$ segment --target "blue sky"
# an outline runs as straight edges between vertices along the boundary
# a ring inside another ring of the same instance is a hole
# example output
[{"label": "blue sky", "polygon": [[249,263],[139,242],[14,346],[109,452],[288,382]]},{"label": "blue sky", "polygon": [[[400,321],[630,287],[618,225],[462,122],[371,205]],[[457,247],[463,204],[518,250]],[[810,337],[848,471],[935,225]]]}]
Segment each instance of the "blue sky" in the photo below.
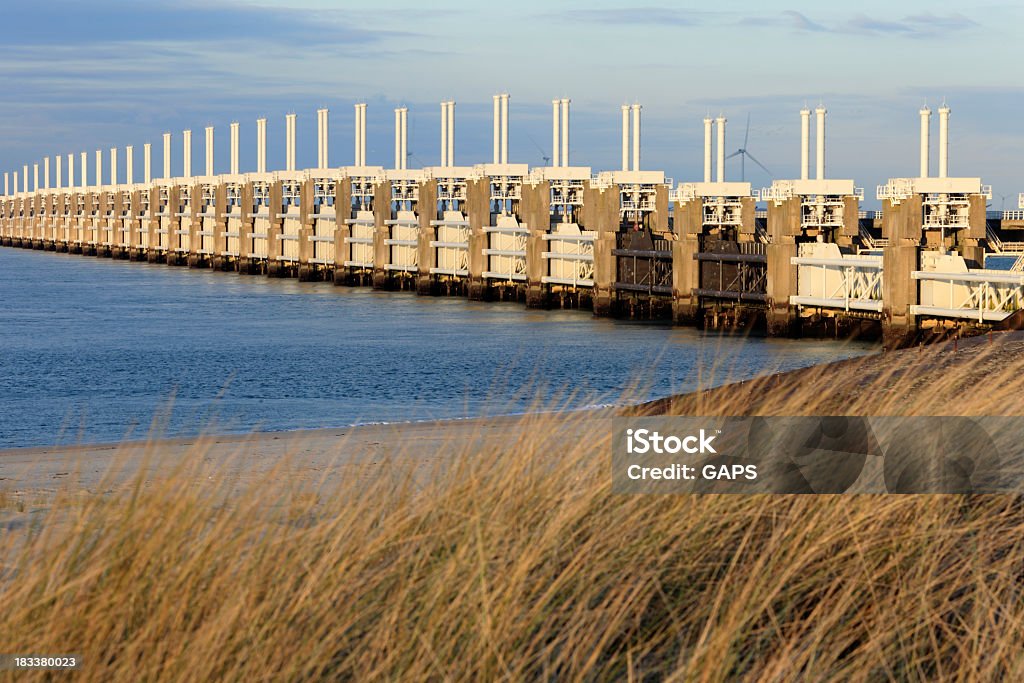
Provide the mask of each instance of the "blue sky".
[{"label": "blue sky", "polygon": [[[174,169],[181,166],[181,129],[193,128],[193,169],[202,167],[204,125],[217,127],[216,172],[228,170],[228,122],[241,121],[243,171],[254,167],[255,117],[267,115],[269,166],[282,166],[285,112],[298,112],[299,167],[315,164],[316,108],[331,108],[331,164],[352,163],[352,103],[368,101],[368,162],[388,166],[393,160],[393,106],[409,106],[411,166],[438,163],[439,100],[457,100],[457,163],[489,161],[492,93],[511,92],[510,160],[539,165],[550,152],[550,99],[565,96],[573,98],[572,161],[599,169],[618,167],[620,104],[637,100],[644,105],[642,167],[662,169],[678,180],[697,180],[702,168],[702,119],[707,112],[729,116],[729,150],[740,146],[747,115],[751,116],[749,149],[781,179],[798,174],[799,108],[823,102],[829,109],[827,175],[855,179],[873,200],[875,185],[890,177],[917,174],[917,110],[925,101],[935,110],[944,98],[952,108],[950,174],[980,176],[994,187],[993,208],[1016,208],[1016,193],[1023,190],[1024,89],[1019,76],[1024,51],[1017,33],[1024,20],[1022,4],[928,1],[838,3],[741,1],[698,4],[600,1],[478,3],[446,0],[407,2],[248,1],[58,2],[6,0],[2,12],[6,29],[0,52],[0,167],[10,171],[49,155],[136,145],[136,175],[140,175],[142,142],[154,143],[154,169],[161,168],[161,132],[174,132]],[[748,166],[747,176],[757,187],[770,183],[769,176]],[[739,176],[738,159],[726,169],[731,179]]]}]

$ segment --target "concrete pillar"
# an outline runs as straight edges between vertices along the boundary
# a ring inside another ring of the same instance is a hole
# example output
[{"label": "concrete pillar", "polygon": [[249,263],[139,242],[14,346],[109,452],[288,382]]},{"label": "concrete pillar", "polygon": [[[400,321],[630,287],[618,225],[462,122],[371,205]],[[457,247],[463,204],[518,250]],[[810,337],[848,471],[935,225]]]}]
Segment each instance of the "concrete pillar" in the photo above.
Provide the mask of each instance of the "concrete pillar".
[{"label": "concrete pillar", "polygon": [[595,315],[611,315],[614,296],[613,284],[616,279],[616,261],[611,251],[616,247],[616,236],[619,229],[619,212],[620,188],[616,184],[602,190],[593,190],[584,193],[584,223],[588,230],[596,230],[598,234],[594,244],[594,285],[592,295],[592,304]]},{"label": "concrete pillar", "polygon": [[215,220],[214,225],[213,250],[214,254],[210,257],[211,265],[218,270],[228,270],[229,259],[223,255],[227,248],[227,185],[222,182],[216,185],[214,199]]},{"label": "concrete pillar", "polygon": [[923,210],[921,195],[915,194],[896,204],[890,200],[883,200],[883,218],[882,235],[892,243],[900,241],[911,240],[916,244],[920,243],[922,236]]},{"label": "concrete pillar", "polygon": [[753,241],[756,230],[756,221],[755,216],[756,202],[754,197],[744,197],[740,199],[741,207],[741,224],[739,230],[739,241],[744,242]]},{"label": "concrete pillar", "polygon": [[777,242],[792,238],[801,234],[800,226],[801,214],[801,200],[799,196],[795,196],[779,203],[770,200],[767,204],[767,231],[770,241]]},{"label": "concrete pillar", "polygon": [[919,268],[920,247],[911,241],[907,240],[891,244],[883,248],[883,285],[882,289],[883,301],[882,319],[883,349],[894,349],[913,344],[916,338],[916,321],[910,310],[910,306],[918,304],[918,282],[912,279],[912,272]]},{"label": "concrete pillar", "polygon": [[283,249],[281,237],[283,233],[283,219],[279,217],[283,207],[283,188],[281,180],[276,180],[269,185],[269,221],[267,241],[267,276],[278,277],[283,274],[282,263],[280,259],[283,253]]},{"label": "concrete pillar", "polygon": [[672,279],[673,295],[673,323],[681,325],[701,325],[703,321],[698,297],[693,294],[693,290],[699,287],[699,262],[695,259],[700,247],[700,237],[703,227],[703,201],[700,197],[681,204],[677,203],[675,208],[674,227],[675,238],[672,242],[673,262],[673,275]]},{"label": "concrete pillar", "polygon": [[313,255],[313,244],[311,239],[313,235],[313,211],[315,182],[308,178],[301,184],[300,195],[299,261],[298,276],[299,281],[310,281],[314,279],[315,267],[309,262]]},{"label": "concrete pillar", "polygon": [[129,230],[127,242],[127,257],[131,260],[137,260],[139,251],[141,244],[141,237],[139,231],[141,225],[141,221],[139,217],[141,211],[143,191],[137,188],[131,191],[128,196],[128,220],[125,221],[125,225]]},{"label": "concrete pillar", "polygon": [[527,238],[526,259],[527,280],[526,305],[532,308],[546,307],[548,303],[547,287],[541,280],[547,273],[547,264],[543,256],[546,246],[543,236],[550,231],[550,182],[544,181],[535,185],[524,184],[522,188],[521,213],[524,222],[529,231]]},{"label": "concrete pillar", "polygon": [[417,240],[418,258],[417,293],[421,295],[428,295],[432,293],[432,278],[429,270],[436,266],[436,253],[430,242],[436,239],[437,228],[429,223],[437,218],[437,180],[431,179],[420,183],[417,210],[419,225]]},{"label": "concrete pillar", "polygon": [[344,178],[336,182],[335,189],[335,206],[336,214],[335,237],[335,265],[333,277],[335,285],[347,284],[347,269],[344,265],[344,261],[349,259],[349,246],[344,240],[351,235],[351,229],[345,220],[351,217],[351,179]]},{"label": "concrete pillar", "polygon": [[769,336],[794,336],[798,331],[799,320],[796,308],[790,305],[789,297],[797,292],[797,269],[790,260],[797,255],[797,246],[793,238],[786,238],[782,241],[766,245],[767,267],[766,312],[767,332]]},{"label": "concrete pillar", "polygon": [[165,260],[168,265],[178,265],[179,255],[173,251],[178,242],[178,237],[174,232],[180,228],[181,222],[181,218],[177,215],[180,207],[180,186],[173,184],[168,187],[168,206],[167,227],[168,233],[167,237],[168,243],[167,249],[165,255]]},{"label": "concrete pillar", "polygon": [[199,267],[208,265],[207,260],[207,255],[199,253],[202,240],[198,233],[203,229],[201,214],[203,209],[202,192],[202,184],[192,184],[190,206],[189,249],[187,263],[189,267]]},{"label": "concrete pillar", "polygon": [[658,185],[655,189],[655,211],[648,216],[649,223],[647,227],[655,233],[664,234],[669,231],[669,204],[668,197],[669,191],[667,186],[663,185]]},{"label": "concrete pillar", "polygon": [[386,242],[390,235],[390,226],[386,225],[385,221],[392,218],[391,213],[391,186],[390,181],[385,180],[374,185],[374,234],[373,240],[374,258],[372,280],[373,287],[377,289],[386,288],[390,278],[385,266],[390,260],[390,249]]},{"label": "concrete pillar", "polygon": [[487,243],[487,235],[484,231],[484,226],[489,226],[491,222],[490,209],[490,180],[487,176],[476,180],[468,180],[467,185],[467,211],[470,224],[469,249],[468,257],[469,271],[468,295],[470,299],[480,300],[484,298],[486,290],[483,274],[485,267],[485,260],[483,251]]},{"label": "concrete pillar", "polygon": [[157,259],[157,252],[156,248],[157,240],[157,231],[159,227],[159,185],[150,185],[145,190],[148,194],[149,199],[147,215],[144,219],[147,232],[147,239],[149,247],[146,252],[145,257],[148,262],[155,262]]},{"label": "concrete pillar", "polygon": [[251,275],[254,271],[254,266],[251,260],[252,254],[252,237],[254,225],[254,217],[253,213],[254,203],[254,187],[252,182],[245,182],[241,188],[241,216],[239,224],[239,243],[237,268],[238,272]]},{"label": "concrete pillar", "polygon": [[848,247],[853,245],[854,239],[858,237],[860,233],[859,226],[859,199],[855,196],[847,196],[842,200],[844,201],[843,216],[843,225],[839,230],[837,236],[837,241],[841,246]]}]

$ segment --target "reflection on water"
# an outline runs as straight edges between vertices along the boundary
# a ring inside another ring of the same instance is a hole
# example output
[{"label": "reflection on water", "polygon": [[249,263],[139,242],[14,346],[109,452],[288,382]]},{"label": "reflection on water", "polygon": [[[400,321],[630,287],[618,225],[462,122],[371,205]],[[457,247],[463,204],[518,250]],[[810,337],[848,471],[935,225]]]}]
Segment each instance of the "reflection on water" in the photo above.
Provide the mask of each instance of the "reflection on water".
[{"label": "reflection on water", "polygon": [[436,298],[171,267],[2,248],[0,262],[0,447],[117,440],[129,433],[144,437],[154,416],[174,398],[168,433],[191,434],[216,419],[218,431],[276,430],[349,425],[362,422],[418,420],[519,412],[540,401],[575,406],[615,401],[636,382],[641,397],[688,391],[699,379],[742,379],[768,370],[789,369],[875,351],[872,345],[739,338],[702,333],[691,329],[599,319],[584,311],[530,311],[517,304],[473,303],[460,298]]}]

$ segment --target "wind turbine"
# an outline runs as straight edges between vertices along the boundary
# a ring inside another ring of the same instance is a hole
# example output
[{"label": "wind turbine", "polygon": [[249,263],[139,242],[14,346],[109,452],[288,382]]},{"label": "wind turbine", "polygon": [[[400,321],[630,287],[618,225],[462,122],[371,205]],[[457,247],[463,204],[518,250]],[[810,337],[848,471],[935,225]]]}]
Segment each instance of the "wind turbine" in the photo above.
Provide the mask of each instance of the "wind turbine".
[{"label": "wind turbine", "polygon": [[747,149],[749,137],[750,117],[750,113],[748,112],[746,127],[743,146],[725,158],[729,159],[740,155],[741,160],[741,180],[745,182],[745,162],[747,158],[756,164],[768,174],[769,178],[773,178],[773,173],[751,154]]}]

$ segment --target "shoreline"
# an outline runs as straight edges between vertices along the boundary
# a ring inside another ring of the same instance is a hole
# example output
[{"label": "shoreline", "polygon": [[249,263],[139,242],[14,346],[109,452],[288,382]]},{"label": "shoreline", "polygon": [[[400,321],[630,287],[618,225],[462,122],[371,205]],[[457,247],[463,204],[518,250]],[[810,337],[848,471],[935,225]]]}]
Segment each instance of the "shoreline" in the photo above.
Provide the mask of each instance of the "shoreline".
[{"label": "shoreline", "polygon": [[[289,473],[322,472],[332,467],[371,464],[388,459],[403,460],[418,468],[451,454],[503,448],[529,437],[532,423],[556,432],[555,444],[574,444],[584,437],[610,434],[612,419],[620,416],[758,414],[792,414],[795,406],[786,400],[797,388],[820,385],[829,398],[809,408],[805,414],[885,414],[907,399],[908,392],[935,387],[956,367],[967,365],[982,377],[992,377],[1009,359],[1024,357],[1024,332],[1006,332],[990,338],[979,337],[848,359],[762,376],[705,390],[621,406],[609,406],[495,416],[367,424],[345,427],[234,434],[212,434],[114,443],[38,446],[0,450],[0,489],[19,494],[50,494],[71,488],[94,492],[113,470],[114,480],[123,482],[144,468],[147,481],[196,459],[222,468],[215,474],[247,481],[279,469],[284,462]],[[939,393],[931,398],[937,415],[957,399]]]}]

